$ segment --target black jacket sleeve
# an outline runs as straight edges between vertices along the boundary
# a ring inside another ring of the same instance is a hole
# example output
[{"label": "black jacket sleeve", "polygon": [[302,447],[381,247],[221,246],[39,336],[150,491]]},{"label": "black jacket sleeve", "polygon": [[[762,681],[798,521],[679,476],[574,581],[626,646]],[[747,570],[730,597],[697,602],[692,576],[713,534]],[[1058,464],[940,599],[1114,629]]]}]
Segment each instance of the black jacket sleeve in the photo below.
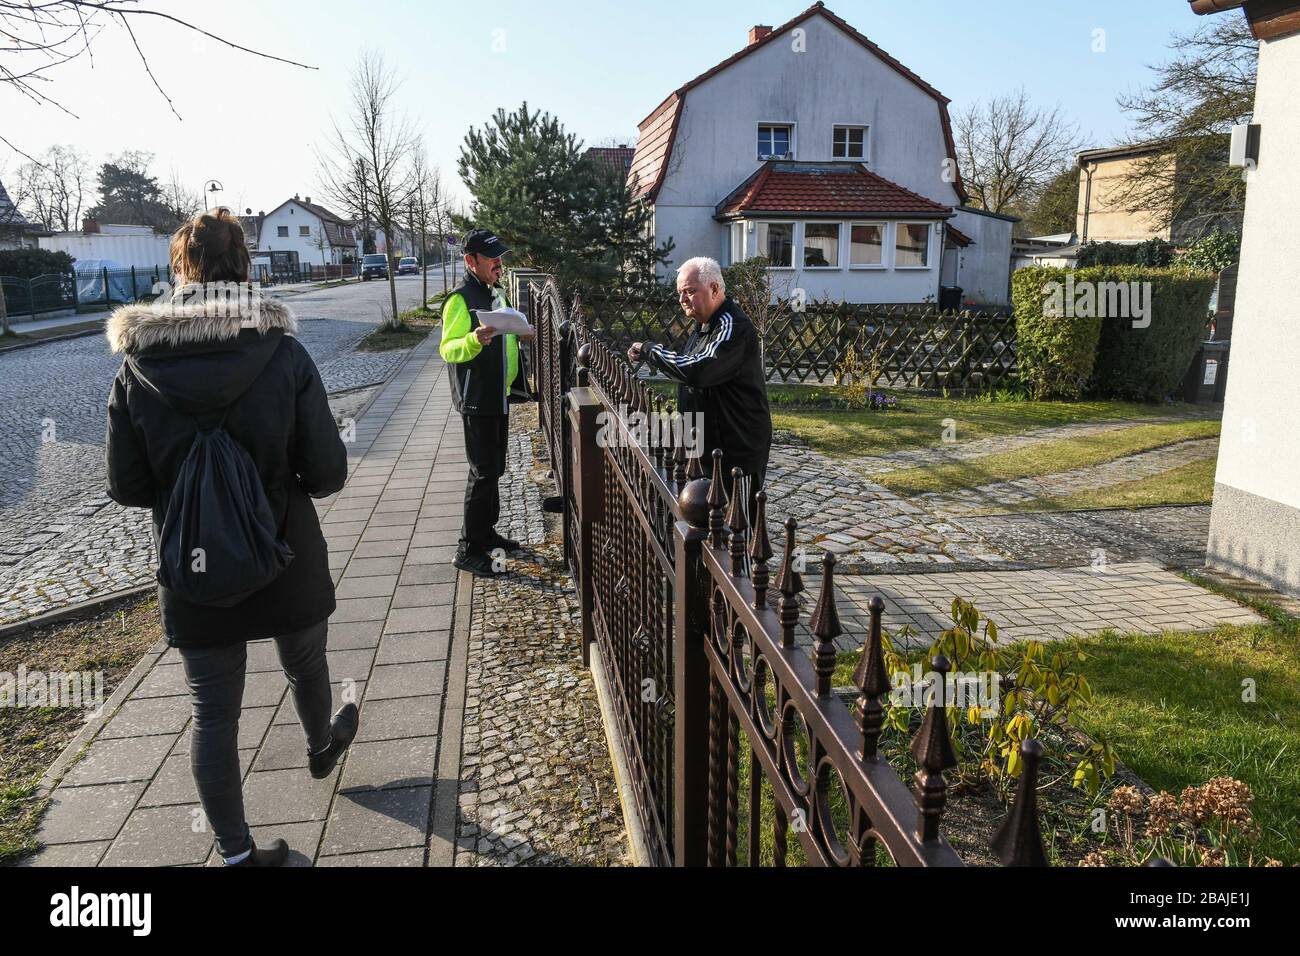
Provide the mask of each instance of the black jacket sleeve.
[{"label": "black jacket sleeve", "polygon": [[339,433],[319,372],[309,354],[296,340],[290,340],[294,349],[298,387],[296,400],[294,437],[291,461],[303,489],[313,497],[323,497],[338,491],[344,486],[347,474],[347,452]]},{"label": "black jacket sleeve", "polygon": [[699,388],[713,387],[731,379],[742,366],[753,328],[746,322],[734,322],[730,314],[725,314],[717,334],[703,349],[696,352],[677,353],[658,345],[649,346],[645,357],[650,365],[676,382]]},{"label": "black jacket sleeve", "polygon": [[129,507],[150,507],[154,506],[157,490],[151,466],[143,443],[131,419],[129,408],[129,384],[133,379],[124,361],[113,383],[109,398],[105,447],[107,483],[107,492],[114,501]]}]

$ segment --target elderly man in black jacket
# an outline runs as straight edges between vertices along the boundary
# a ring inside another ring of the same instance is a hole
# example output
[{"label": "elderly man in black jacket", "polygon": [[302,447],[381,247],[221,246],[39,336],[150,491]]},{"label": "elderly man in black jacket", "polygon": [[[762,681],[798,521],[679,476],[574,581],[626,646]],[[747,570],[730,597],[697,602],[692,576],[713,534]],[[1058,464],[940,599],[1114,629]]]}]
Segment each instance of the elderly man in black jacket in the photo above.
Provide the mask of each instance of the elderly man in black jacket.
[{"label": "elderly man in black jacket", "polygon": [[628,351],[628,359],[634,363],[642,359],[652,368],[678,383],[678,410],[689,415],[688,424],[699,428],[700,451],[709,456],[716,447],[723,451],[723,467],[729,495],[732,469],[739,466],[743,474],[752,517],[753,497],[763,485],[770,451],[772,429],[760,343],[753,324],[726,291],[720,265],[714,259],[700,257],[687,260],[678,270],[677,287],[683,312],[697,323],[680,352],[649,342],[635,342]]}]

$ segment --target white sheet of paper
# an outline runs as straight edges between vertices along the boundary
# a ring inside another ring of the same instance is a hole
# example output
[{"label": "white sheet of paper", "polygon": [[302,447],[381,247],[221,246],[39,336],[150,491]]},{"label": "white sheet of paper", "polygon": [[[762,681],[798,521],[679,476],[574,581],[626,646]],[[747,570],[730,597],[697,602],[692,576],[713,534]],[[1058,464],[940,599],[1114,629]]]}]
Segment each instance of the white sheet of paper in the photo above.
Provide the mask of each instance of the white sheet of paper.
[{"label": "white sheet of paper", "polygon": [[477,313],[480,324],[493,329],[499,333],[512,334],[522,337],[531,337],[535,331],[523,313],[515,309],[507,307],[499,310],[491,311],[485,311],[481,310]]}]

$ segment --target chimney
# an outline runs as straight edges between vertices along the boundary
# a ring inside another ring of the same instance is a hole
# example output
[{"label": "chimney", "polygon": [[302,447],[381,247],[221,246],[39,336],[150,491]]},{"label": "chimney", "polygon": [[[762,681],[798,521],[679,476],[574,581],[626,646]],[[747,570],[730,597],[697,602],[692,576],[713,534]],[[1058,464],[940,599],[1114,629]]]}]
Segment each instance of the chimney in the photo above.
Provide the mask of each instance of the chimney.
[{"label": "chimney", "polygon": [[752,45],[764,39],[772,33],[772,27],[768,25],[756,25],[751,27],[748,33],[748,45]]},{"label": "chimney", "polygon": [[96,219],[92,217],[83,218],[82,230],[84,235],[100,234],[100,226]]},{"label": "chimney", "polygon": [[304,202],[307,204],[311,204],[312,201],[310,196],[306,196]]}]

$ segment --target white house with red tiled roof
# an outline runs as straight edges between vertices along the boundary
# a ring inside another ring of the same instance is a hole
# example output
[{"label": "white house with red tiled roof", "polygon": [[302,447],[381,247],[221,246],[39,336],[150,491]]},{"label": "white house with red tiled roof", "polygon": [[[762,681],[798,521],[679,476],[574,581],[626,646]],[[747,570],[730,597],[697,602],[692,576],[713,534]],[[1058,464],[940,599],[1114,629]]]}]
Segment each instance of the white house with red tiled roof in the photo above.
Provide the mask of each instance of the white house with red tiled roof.
[{"label": "white house with red tiled roof", "polygon": [[1013,218],[967,209],[947,108],[949,100],[819,2],[778,29],[754,26],[744,49],[674,91],[643,120],[629,176],[635,177],[637,194],[653,203],[657,241],[674,240],[673,262],[704,254],[728,263],[761,254],[770,260],[787,287],[803,289],[809,297],[855,302],[916,303],[938,300],[941,286],[961,286],[967,301],[999,305],[1007,303]]},{"label": "white house with red tiled roof", "polygon": [[255,228],[250,216],[244,223],[246,238],[250,244],[250,251],[294,254],[301,266],[337,265],[354,257],[358,238],[352,224],[323,206],[312,203],[311,197],[302,198],[295,196],[266,214],[256,217]]}]

